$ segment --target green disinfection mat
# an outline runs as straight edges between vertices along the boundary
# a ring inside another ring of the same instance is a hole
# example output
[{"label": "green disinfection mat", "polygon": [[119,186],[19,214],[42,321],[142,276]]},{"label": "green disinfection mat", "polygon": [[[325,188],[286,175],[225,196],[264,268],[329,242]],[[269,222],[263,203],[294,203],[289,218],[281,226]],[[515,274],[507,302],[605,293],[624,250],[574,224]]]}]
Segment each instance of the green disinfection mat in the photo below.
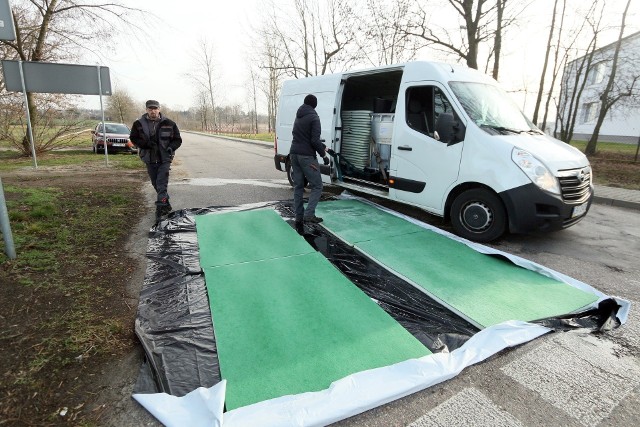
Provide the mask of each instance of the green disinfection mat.
[{"label": "green disinfection mat", "polygon": [[597,300],[597,296],[530,270],[515,265],[508,261],[480,253],[462,243],[414,224],[362,202],[355,200],[340,200],[319,203],[317,211],[324,219],[323,226],[346,242],[391,271],[406,279],[449,308],[480,327],[486,327],[510,320],[531,321],[575,312]]},{"label": "green disinfection mat", "polygon": [[[227,257],[217,265],[204,268],[214,325],[221,375],[227,382],[226,405],[228,410],[281,396],[325,389],[334,381],[354,373],[428,355],[430,351],[378,306],[334,267],[328,260],[314,250],[273,211],[265,210],[197,217],[198,241],[204,254],[216,252],[209,245],[238,254],[246,247],[252,256],[235,258],[239,261],[232,265]],[[237,237],[229,233],[230,227],[243,230]],[[244,238],[248,229],[257,231],[249,240]],[[219,237],[215,223],[222,227]],[[305,250],[300,250],[299,244],[307,245]],[[200,234],[201,224],[205,234]],[[268,229],[281,230],[276,233]]]}]

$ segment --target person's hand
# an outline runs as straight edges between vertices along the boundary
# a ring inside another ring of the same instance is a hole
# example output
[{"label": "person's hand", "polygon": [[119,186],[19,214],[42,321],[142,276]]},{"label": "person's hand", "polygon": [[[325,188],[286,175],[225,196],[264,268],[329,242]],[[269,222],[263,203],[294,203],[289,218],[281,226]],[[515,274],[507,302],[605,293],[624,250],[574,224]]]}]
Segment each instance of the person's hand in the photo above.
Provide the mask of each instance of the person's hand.
[{"label": "person's hand", "polygon": [[167,152],[170,158],[173,158],[174,154],[173,149],[170,147],[168,147],[167,150]]},{"label": "person's hand", "polygon": [[329,165],[330,163],[329,157],[325,155],[325,157],[323,157],[323,161],[324,165]]},{"label": "person's hand", "polygon": [[327,149],[326,152],[327,153],[332,156],[335,156],[335,151],[331,149]]}]

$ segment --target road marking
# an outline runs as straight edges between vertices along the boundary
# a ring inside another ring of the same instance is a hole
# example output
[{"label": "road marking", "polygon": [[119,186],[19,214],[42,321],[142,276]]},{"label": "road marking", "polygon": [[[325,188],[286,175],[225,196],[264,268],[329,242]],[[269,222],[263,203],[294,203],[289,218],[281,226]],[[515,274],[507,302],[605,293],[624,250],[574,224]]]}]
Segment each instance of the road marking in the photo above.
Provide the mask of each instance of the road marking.
[{"label": "road marking", "polygon": [[192,178],[175,182],[175,185],[211,186],[238,185],[246,185],[275,188],[292,188],[286,179],[231,179],[213,178]]},{"label": "road marking", "polygon": [[504,366],[501,370],[525,387],[539,394],[543,399],[576,419],[585,426],[597,425],[612,412],[619,403],[640,384],[640,368],[633,357],[624,355],[624,349],[611,341],[581,332],[562,332],[551,336],[520,358]]},{"label": "road marking", "polygon": [[483,426],[506,427],[519,427],[523,425],[520,421],[494,403],[480,391],[474,388],[467,388],[436,407],[408,426],[411,427],[425,427],[429,426],[450,427]]}]

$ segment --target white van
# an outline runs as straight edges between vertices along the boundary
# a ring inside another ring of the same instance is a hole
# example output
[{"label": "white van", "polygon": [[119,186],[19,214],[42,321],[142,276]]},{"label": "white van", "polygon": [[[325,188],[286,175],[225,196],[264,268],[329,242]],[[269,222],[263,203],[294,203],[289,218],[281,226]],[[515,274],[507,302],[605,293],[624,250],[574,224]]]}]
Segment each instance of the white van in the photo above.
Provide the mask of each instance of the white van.
[{"label": "white van", "polygon": [[586,157],[578,150],[543,133],[531,123],[493,79],[475,70],[461,66],[419,61],[378,68],[285,81],[282,87],[276,121],[275,165],[278,170],[286,171],[291,182],[291,170],[288,158],[296,112],[307,94],[314,94],[318,100],[317,108],[326,145],[337,153],[330,165],[322,167],[323,179],[326,183],[412,205],[449,220],[457,234],[470,240],[486,242],[499,238],[506,230],[515,233],[564,229],[580,221],[589,210],[593,193],[591,167]]}]

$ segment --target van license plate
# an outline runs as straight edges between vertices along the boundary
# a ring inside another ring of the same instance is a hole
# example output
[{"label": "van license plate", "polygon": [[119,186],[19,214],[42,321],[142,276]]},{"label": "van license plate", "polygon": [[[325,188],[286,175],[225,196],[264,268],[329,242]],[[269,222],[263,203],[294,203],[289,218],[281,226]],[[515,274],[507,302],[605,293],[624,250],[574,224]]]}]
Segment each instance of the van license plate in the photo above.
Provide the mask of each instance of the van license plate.
[{"label": "van license plate", "polygon": [[585,214],[587,209],[587,203],[584,203],[580,205],[573,208],[572,217],[573,218],[578,217]]}]

